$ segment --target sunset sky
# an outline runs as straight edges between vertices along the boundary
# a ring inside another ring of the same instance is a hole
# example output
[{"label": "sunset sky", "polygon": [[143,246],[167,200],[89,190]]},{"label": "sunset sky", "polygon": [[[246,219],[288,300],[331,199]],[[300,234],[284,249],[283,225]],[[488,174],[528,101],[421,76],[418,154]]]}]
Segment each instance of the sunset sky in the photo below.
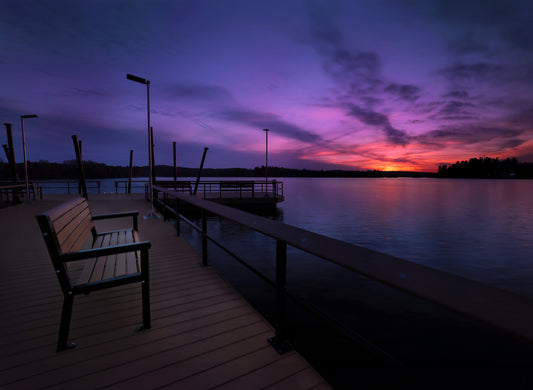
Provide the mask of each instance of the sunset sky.
[{"label": "sunset sky", "polygon": [[[327,0],[323,1],[289,0],[1,0],[0,19],[0,121],[13,124],[17,162],[23,159],[20,114],[38,114],[38,118],[25,120],[28,160],[64,161],[74,159],[71,135],[76,134],[83,142],[84,159],[116,165],[128,165],[130,148],[134,150],[134,164],[147,165],[146,86],[126,79],[127,72],[150,80],[151,120],[155,135],[156,163],[172,165],[172,141],[178,142],[178,166],[198,167],[204,147],[209,147],[205,167],[252,167],[265,165],[265,128],[269,129],[269,166],[316,169],[360,169],[437,171],[438,165],[480,156],[515,157],[524,162],[533,160],[533,2],[517,0]],[[0,144],[7,144],[4,126],[0,132]]]}]

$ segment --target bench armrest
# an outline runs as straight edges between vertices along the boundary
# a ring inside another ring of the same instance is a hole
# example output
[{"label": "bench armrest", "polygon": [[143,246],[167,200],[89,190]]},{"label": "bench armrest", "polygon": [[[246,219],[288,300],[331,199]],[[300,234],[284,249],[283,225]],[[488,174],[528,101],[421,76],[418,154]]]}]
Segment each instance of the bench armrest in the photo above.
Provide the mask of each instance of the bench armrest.
[{"label": "bench armrest", "polygon": [[66,253],[60,256],[60,262],[68,262],[87,259],[115,254],[130,252],[139,250],[148,249],[151,247],[151,243],[148,241],[143,241],[141,242],[133,243],[106,247],[89,249],[85,250],[81,250],[77,252],[72,252]]},{"label": "bench armrest", "polygon": [[138,231],[138,224],[137,219],[139,212],[137,211],[127,211],[129,212],[124,212],[108,214],[94,215],[92,216],[92,220],[99,220],[115,218],[129,217],[133,217],[133,226],[134,230]]}]

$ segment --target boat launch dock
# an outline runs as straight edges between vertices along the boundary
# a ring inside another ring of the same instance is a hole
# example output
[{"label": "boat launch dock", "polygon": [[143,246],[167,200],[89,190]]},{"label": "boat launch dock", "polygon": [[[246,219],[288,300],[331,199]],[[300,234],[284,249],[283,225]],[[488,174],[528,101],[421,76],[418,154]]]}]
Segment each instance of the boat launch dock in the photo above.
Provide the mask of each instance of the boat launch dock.
[{"label": "boat launch dock", "polygon": [[[63,296],[35,216],[70,198],[65,195],[48,195],[45,199],[0,209],[1,269],[0,303],[3,310],[0,339],[0,388],[13,389],[47,388],[84,389],[106,388],[253,389],[326,389],[330,387],[305,359],[294,351],[279,355],[267,341],[275,331],[212,267],[202,267],[200,254],[182,237],[177,237],[175,227],[161,219],[142,219],[151,207],[142,194],[90,195],[89,205],[94,214],[139,210],[139,232],[142,239],[151,241],[150,264],[152,329],[135,333],[135,327],[141,323],[141,296],[139,283],[76,296],[70,330],[70,339],[78,344],[76,348],[56,354],[56,342]],[[124,220],[99,222],[104,230],[123,228]]]}]

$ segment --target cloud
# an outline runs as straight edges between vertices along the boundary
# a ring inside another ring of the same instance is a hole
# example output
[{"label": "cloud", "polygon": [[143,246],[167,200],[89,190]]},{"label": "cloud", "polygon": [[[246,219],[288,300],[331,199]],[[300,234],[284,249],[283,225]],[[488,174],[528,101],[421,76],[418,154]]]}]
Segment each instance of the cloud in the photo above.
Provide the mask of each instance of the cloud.
[{"label": "cloud", "polygon": [[384,91],[390,94],[394,95],[403,100],[414,101],[418,99],[421,89],[415,85],[405,84],[390,83],[387,87],[385,87]]},{"label": "cloud", "polygon": [[501,34],[503,39],[514,47],[522,50],[530,52],[533,48],[533,32],[530,24],[515,24],[507,28],[502,29]]},{"label": "cloud", "polygon": [[354,104],[348,105],[348,114],[355,117],[360,121],[365,124],[373,126],[380,127],[387,137],[387,140],[393,144],[405,146],[409,143],[409,138],[405,132],[394,128],[390,123],[389,118],[385,115],[381,113],[360,107]]},{"label": "cloud", "polygon": [[441,107],[437,115],[432,117],[433,119],[446,120],[458,120],[473,119],[477,119],[477,116],[472,113],[469,109],[475,107],[475,105],[471,103],[453,100],[448,102],[442,107]]},{"label": "cloud", "polygon": [[475,38],[474,39],[473,33],[470,31],[457,39],[449,43],[448,48],[453,54],[458,55],[463,55],[479,53],[484,53],[488,52],[489,48],[487,44],[483,43]]},{"label": "cloud", "polygon": [[454,90],[444,95],[441,96],[444,98],[464,99],[465,99],[469,98],[469,94],[467,91],[461,90]]},{"label": "cloud", "polygon": [[415,140],[425,145],[431,145],[439,147],[445,147],[451,145],[458,144],[462,145],[485,144],[490,142],[498,144],[501,148],[500,150],[520,145],[525,142],[519,138],[525,131],[524,130],[493,126],[478,126],[470,125],[459,127],[451,127],[434,130],[424,134],[414,137]]},{"label": "cloud", "polygon": [[278,115],[270,113],[241,109],[233,109],[229,110],[221,111],[214,115],[219,119],[241,123],[254,128],[261,129],[267,128],[285,137],[295,139],[303,142],[312,143],[322,142],[322,138],[318,135],[300,127],[282,120]]},{"label": "cloud", "polygon": [[186,84],[175,84],[166,88],[165,91],[170,97],[184,98],[182,99],[216,102],[224,102],[233,100],[232,94],[225,88],[219,86]]},{"label": "cloud", "polygon": [[352,52],[338,47],[326,60],[323,67],[327,74],[331,76],[335,81],[344,86],[348,86],[351,93],[356,94],[376,92],[377,88],[384,83],[379,79],[380,65],[380,61],[377,54],[369,52]]},{"label": "cloud", "polygon": [[471,64],[457,63],[451,66],[442,69],[438,72],[451,82],[482,81],[489,81],[502,77],[504,67],[484,62],[477,62],[479,63]]}]

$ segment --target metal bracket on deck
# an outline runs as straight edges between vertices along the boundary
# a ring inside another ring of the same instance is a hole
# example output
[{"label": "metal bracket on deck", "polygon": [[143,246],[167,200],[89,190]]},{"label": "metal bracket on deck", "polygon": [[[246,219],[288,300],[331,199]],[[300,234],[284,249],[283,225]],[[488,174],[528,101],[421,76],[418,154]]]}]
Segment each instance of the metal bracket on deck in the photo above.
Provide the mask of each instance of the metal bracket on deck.
[{"label": "metal bracket on deck", "polygon": [[278,354],[282,355],[293,350],[294,349],[291,344],[287,341],[279,340],[275,337],[273,337],[268,339],[269,344],[278,352]]}]

